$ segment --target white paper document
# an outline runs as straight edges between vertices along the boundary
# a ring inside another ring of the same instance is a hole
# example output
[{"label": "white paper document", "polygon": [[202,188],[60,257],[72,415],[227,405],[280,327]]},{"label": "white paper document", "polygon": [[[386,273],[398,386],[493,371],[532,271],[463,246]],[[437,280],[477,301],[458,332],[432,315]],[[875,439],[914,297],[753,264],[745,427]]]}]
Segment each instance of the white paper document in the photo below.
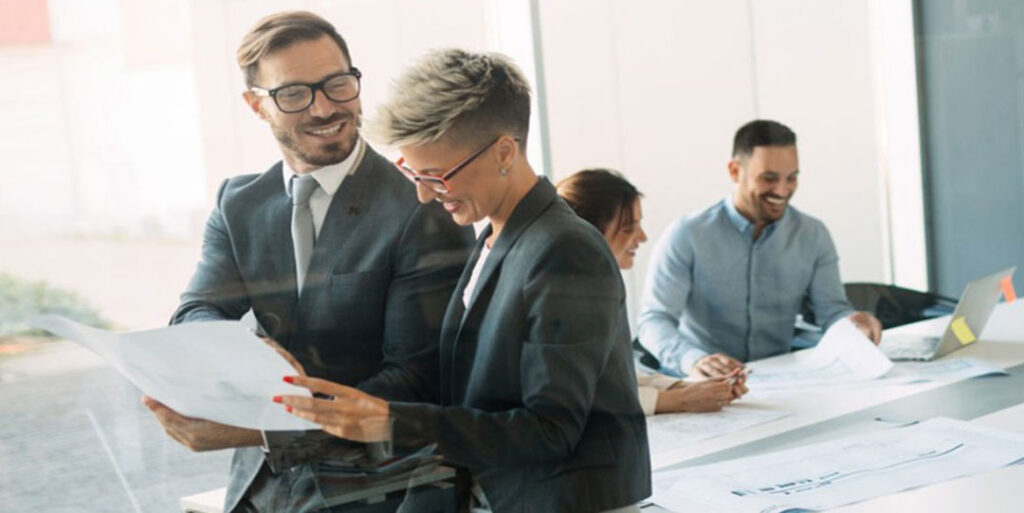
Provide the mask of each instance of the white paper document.
[{"label": "white paper document", "polygon": [[689,413],[661,414],[647,417],[648,437],[652,467],[654,470],[666,467],[684,460],[688,447],[697,442],[758,425],[790,415],[790,412],[752,407],[748,405],[741,404],[728,406],[717,412],[705,413]]},{"label": "white paper document", "polygon": [[[881,377],[868,381],[843,382],[819,385],[819,387],[829,386],[836,388],[855,386],[862,388],[866,386],[887,386],[938,381],[956,381],[987,376],[1004,376],[1009,374],[1003,369],[981,360],[970,358],[950,358],[940,360],[924,362],[894,362],[893,368]],[[774,393],[786,393],[786,389],[780,388],[769,388],[764,395],[770,395]],[[753,396],[761,395],[756,389]]]},{"label": "white paper document", "polygon": [[1024,457],[1024,434],[1001,431],[947,418],[936,418],[910,427],[889,429],[767,454],[669,472],[659,472],[654,474],[654,503],[672,511],[775,513],[804,510],[814,511],[838,507],[934,483],[975,474],[1008,465]]},{"label": "white paper document", "polygon": [[86,326],[57,315],[44,315],[30,320],[29,324],[78,343],[99,355],[147,395],[184,415],[251,429],[274,430],[319,429],[316,425],[287,413],[281,406],[270,401],[274,395],[310,395],[307,390],[284,383],[281,377],[297,373],[283,357],[236,321],[219,321],[182,324],[154,330],[128,333],[114,333]]},{"label": "white paper document", "polygon": [[952,358],[926,362],[897,362],[889,372],[879,380],[881,384],[892,384],[934,381],[957,381],[976,377],[1008,374],[1004,369],[974,358]]},{"label": "white paper document", "polygon": [[795,353],[783,364],[768,360],[752,362],[747,365],[753,371],[746,381],[752,391],[803,388],[810,386],[842,384],[870,380],[886,374],[894,365],[849,319],[843,319],[833,324],[814,348]]}]

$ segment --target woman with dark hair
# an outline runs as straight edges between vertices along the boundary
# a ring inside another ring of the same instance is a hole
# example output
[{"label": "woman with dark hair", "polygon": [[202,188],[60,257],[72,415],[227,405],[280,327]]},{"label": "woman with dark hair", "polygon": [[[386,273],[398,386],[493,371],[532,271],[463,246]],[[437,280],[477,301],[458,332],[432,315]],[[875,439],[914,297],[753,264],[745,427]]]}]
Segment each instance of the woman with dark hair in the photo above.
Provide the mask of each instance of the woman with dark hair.
[{"label": "woman with dark hair", "polygon": [[[579,216],[590,223],[600,231],[608,243],[620,269],[625,270],[632,269],[637,248],[648,239],[640,223],[642,217],[641,200],[642,194],[628,181],[616,172],[605,169],[585,169],[564,179],[557,184],[557,191]],[[659,374],[637,373],[639,399],[646,414],[677,412],[706,412],[719,410],[727,404],[746,393],[744,377],[736,370],[731,374],[720,378],[686,382]]]}]

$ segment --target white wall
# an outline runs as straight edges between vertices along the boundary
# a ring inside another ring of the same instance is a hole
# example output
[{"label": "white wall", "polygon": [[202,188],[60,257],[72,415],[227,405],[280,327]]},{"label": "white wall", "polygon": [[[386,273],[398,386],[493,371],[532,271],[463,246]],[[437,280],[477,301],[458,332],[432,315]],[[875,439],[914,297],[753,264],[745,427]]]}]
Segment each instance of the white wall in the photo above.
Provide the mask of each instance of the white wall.
[{"label": "white wall", "polygon": [[[900,284],[924,287],[925,268],[912,38],[908,0],[560,0],[539,2],[553,178],[558,179],[584,167],[601,166],[620,169],[645,192],[645,227],[655,240],[672,219],[705,207],[732,191],[725,169],[735,128],[754,117],[775,117],[796,129],[800,140],[802,184],[793,203],[828,223],[838,247],[844,280],[884,281],[890,274]],[[532,77],[528,0],[156,0],[140,5],[106,0],[83,6],[72,0],[50,0],[52,44],[0,48],[0,67],[18,80],[0,81],[0,101],[9,119],[0,142],[8,163],[0,172],[0,234],[51,232],[167,234],[196,245],[215,187],[225,176],[262,171],[280,156],[268,128],[245,108],[234,52],[243,33],[262,15],[285,9],[310,9],[334,22],[350,44],[355,64],[364,71],[363,105],[369,116],[385,97],[391,78],[427,49],[448,46],[509,52]],[[23,275],[47,277],[82,253],[69,248],[37,259],[34,252],[0,255],[0,271],[13,268]],[[634,315],[652,242],[641,249],[636,270],[626,274]],[[165,286],[168,305],[182,285],[175,277]],[[182,252],[181,269],[191,269],[197,249]],[[540,143],[530,141],[531,159],[538,168]],[[892,237],[892,273],[885,243]],[[106,263],[112,269],[124,267],[116,257]],[[886,186],[894,209],[887,209]]]},{"label": "white wall", "polygon": [[576,0],[540,3],[548,94],[553,172],[556,180],[589,165],[618,168],[645,193],[645,226],[652,240],[640,252],[635,269],[626,275],[632,310],[636,313],[650,248],[671,220],[717,201],[733,190],[726,171],[734,131],[746,121],[759,117],[774,118],[791,126],[798,134],[802,182],[793,202],[798,208],[825,221],[831,231],[841,257],[840,267],[844,281],[885,281],[886,269],[879,160],[871,18],[868,0],[725,0],[713,2],[667,0],[632,2],[609,0]]},{"label": "white wall", "polygon": [[145,2],[48,0],[49,41],[0,45],[0,108],[5,116],[0,124],[0,149],[5,158],[0,178],[0,272],[76,290],[117,324],[131,328],[148,328],[164,324],[195,265],[203,226],[216,187],[225,176],[262,171],[281,157],[269,129],[245,107],[240,95],[244,85],[233,55],[243,34],[260,17],[282,9],[309,9],[335,23],[348,40],[356,64],[364,71],[363,105],[369,115],[384,98],[390,81],[414,58],[432,48],[449,46],[504,51],[523,63],[532,52],[526,0],[320,0],[149,0]]},{"label": "white wall", "polygon": [[[175,0],[139,2],[51,0],[47,7],[50,41],[0,47],[0,66],[4,78],[0,87],[0,109],[5,115],[0,127],[0,146],[5,162],[0,174],[0,232],[24,236],[54,233],[178,236],[188,232],[190,213],[201,206],[202,170],[197,159],[199,141],[191,74],[187,58],[187,18],[179,11]],[[3,15],[19,16],[16,9]]]}]

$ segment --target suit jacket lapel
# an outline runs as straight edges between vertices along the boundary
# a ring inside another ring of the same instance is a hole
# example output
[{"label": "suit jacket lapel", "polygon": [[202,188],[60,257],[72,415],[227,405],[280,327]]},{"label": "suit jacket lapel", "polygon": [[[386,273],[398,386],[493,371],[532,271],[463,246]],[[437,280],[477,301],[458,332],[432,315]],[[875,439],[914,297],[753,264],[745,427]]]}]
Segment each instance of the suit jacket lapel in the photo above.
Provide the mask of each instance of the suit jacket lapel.
[{"label": "suit jacket lapel", "polygon": [[[486,239],[492,233],[489,225],[481,234],[474,255],[465,269],[446,313],[444,336],[446,347],[442,347],[442,365],[448,368],[442,368],[442,376],[450,378],[457,375],[459,355],[468,350],[460,345],[466,343],[477,343],[476,339],[463,341],[463,333],[472,333],[475,329],[482,311],[490,305],[489,287],[504,259],[513,248],[517,240],[540,214],[544,212],[557,198],[555,188],[544,178],[540,178],[538,182],[516,207],[494,245],[480,273],[470,300],[463,313],[461,308],[462,296],[477,258]],[[442,387],[442,393],[447,393],[449,402],[454,400],[454,380]]]},{"label": "suit jacket lapel", "polygon": [[[324,219],[312,254],[302,297],[298,300],[303,304],[305,298],[317,296],[313,291],[328,285],[330,265],[338,255],[346,240],[358,224],[371,198],[375,178],[374,159],[365,157],[367,145],[360,142],[360,151],[353,169],[345,178],[332,200]],[[294,270],[294,256],[291,263]]]},{"label": "suit jacket lapel", "polygon": [[[279,319],[278,326],[290,326],[297,298],[294,257],[291,239],[291,201],[284,186],[282,175],[282,165],[279,161],[252,184],[257,189],[251,212],[252,216],[247,222],[252,223],[248,231],[253,245],[246,245],[239,249],[253,253],[251,263],[245,265],[252,266],[257,270],[259,279],[248,282],[250,295],[262,297],[264,301],[277,302],[277,309],[285,318]],[[291,333],[273,333],[277,337],[288,337]]]},{"label": "suit jacket lapel", "polygon": [[[253,228],[252,233],[261,235],[262,240],[267,242],[266,254],[270,263],[266,276],[274,276],[276,282],[268,285],[275,290],[264,290],[260,293],[281,293],[288,289],[295,291],[295,269],[293,249],[291,242],[291,202],[284,187],[282,177],[282,164],[279,162],[259,178],[261,194],[265,199],[254,206],[259,215],[254,220],[256,224]],[[288,244],[280,244],[279,241],[288,241]]]},{"label": "suit jacket lapel", "polygon": [[457,337],[460,332],[465,309],[463,302],[463,293],[468,284],[474,266],[481,253],[485,237],[480,237],[470,257],[450,298],[442,324],[441,334],[439,343],[441,392],[442,405],[451,404],[453,380],[451,372],[455,361],[454,345]]},{"label": "suit jacket lapel", "polygon": [[[463,322],[477,305],[481,293],[500,267],[503,260],[514,246],[516,241],[529,226],[557,197],[555,189],[546,178],[540,178],[535,185],[516,207],[494,245],[481,272],[463,317]],[[489,225],[480,236],[482,242],[492,232]]]}]

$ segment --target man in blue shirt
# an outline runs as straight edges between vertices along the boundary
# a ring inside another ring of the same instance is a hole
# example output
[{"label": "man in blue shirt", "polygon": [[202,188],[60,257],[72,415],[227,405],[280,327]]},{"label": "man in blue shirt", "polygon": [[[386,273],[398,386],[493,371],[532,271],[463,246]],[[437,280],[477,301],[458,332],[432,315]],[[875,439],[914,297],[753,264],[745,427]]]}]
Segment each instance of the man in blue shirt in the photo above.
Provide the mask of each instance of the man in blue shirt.
[{"label": "man in blue shirt", "polygon": [[855,312],[846,298],[838,271],[838,255],[824,223],[788,205],[797,187],[799,170],[795,134],[786,126],[774,121],[755,120],[738,129],[734,139],[733,156],[727,167],[736,187],[732,195],[701,212],[682,218],[670,225],[655,247],[646,281],[639,327],[639,340],[660,359],[664,370],[701,377],[721,376],[743,366],[743,362],[790,351],[795,319],[808,298],[817,322],[825,328],[846,316],[877,345],[881,335],[881,323],[868,312]]}]

